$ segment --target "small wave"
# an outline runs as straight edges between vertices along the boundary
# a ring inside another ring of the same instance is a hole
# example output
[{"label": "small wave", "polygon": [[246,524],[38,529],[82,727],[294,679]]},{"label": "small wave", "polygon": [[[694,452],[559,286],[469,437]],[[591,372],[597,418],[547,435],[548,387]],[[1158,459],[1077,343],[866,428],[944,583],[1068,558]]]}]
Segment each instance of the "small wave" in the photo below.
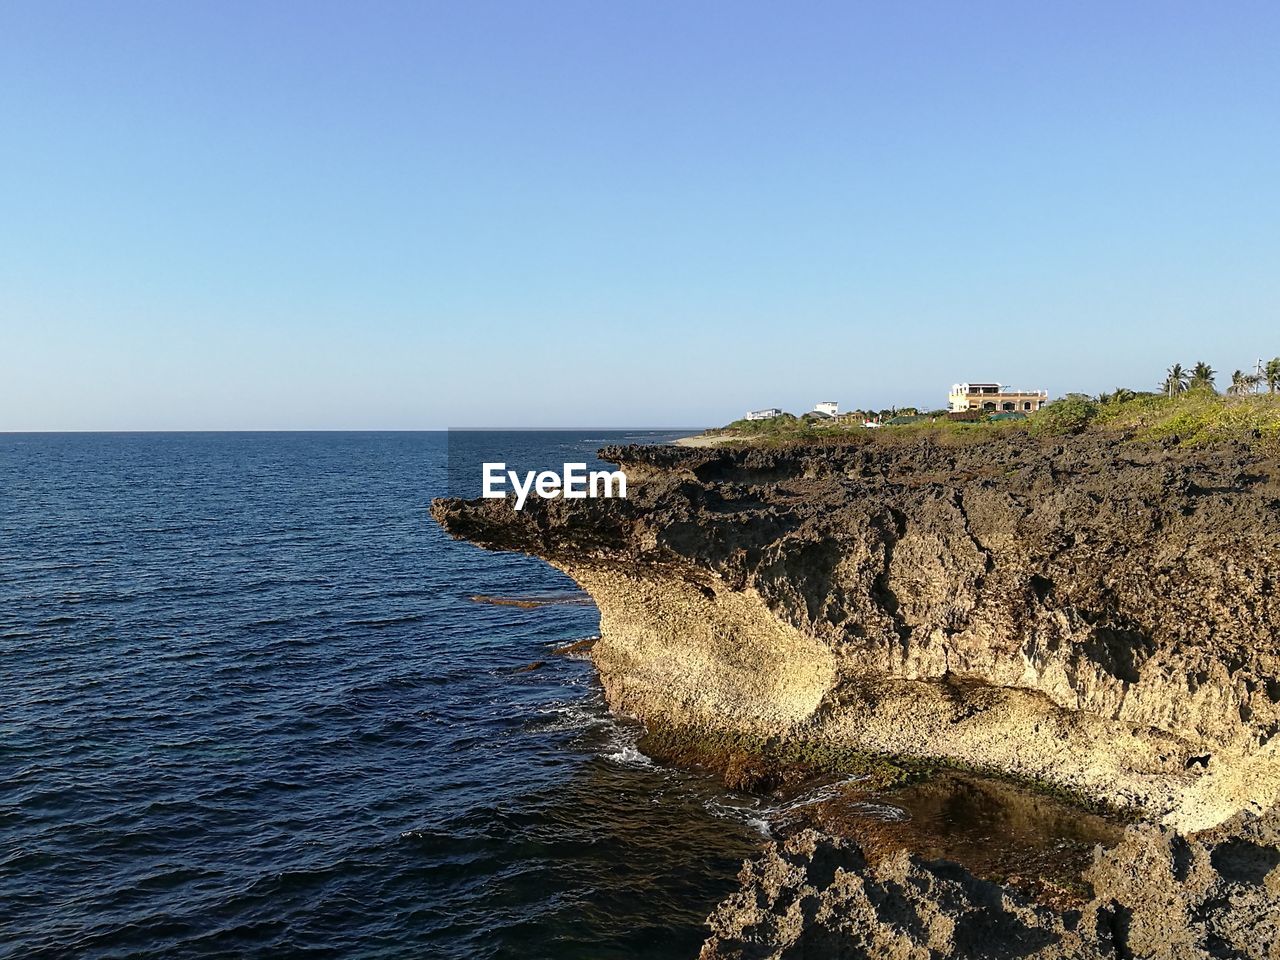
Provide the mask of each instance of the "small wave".
[{"label": "small wave", "polygon": [[869,818],[881,820],[888,822],[906,822],[911,820],[911,815],[907,810],[888,804],[864,801],[848,804],[849,809]]},{"label": "small wave", "polygon": [[841,810],[869,818],[890,822],[904,822],[911,818],[906,810],[889,804],[863,800],[846,799],[843,795],[846,788],[865,779],[864,775],[855,775],[845,779],[817,786],[785,802],[761,806],[758,801],[752,803],[736,802],[731,798],[709,799],[704,806],[713,816],[736,820],[746,824],[766,838],[773,838],[775,826],[793,823],[805,813],[807,809],[825,803],[839,802]]},{"label": "small wave", "polygon": [[773,835],[772,829],[768,820],[762,817],[748,817],[745,821],[747,825],[757,832],[761,836],[767,839],[771,839]]},{"label": "small wave", "polygon": [[655,768],[655,762],[641,751],[638,746],[640,732],[638,728],[632,727],[615,726],[607,744],[602,748],[601,757],[616,764],[632,767]]},{"label": "small wave", "polygon": [[867,818],[890,822],[904,822],[911,819],[909,812],[891,804],[862,799],[852,799],[844,796],[844,789],[867,778],[862,775],[854,775],[846,779],[819,786],[787,802],[768,809],[765,813],[777,820],[786,820],[802,814],[807,808],[827,803],[839,803],[842,811],[853,813]]},{"label": "small wave", "polygon": [[406,614],[400,616],[364,619],[354,619],[345,621],[345,625],[351,627],[361,627],[380,628],[420,622],[426,619],[425,614]]},{"label": "small wave", "polygon": [[244,629],[251,630],[257,630],[286,625],[292,622],[297,618],[293,616],[285,617],[270,617],[254,620],[244,625]]},{"label": "small wave", "polygon": [[621,745],[616,749],[602,754],[606,759],[619,764],[628,766],[653,767],[655,762],[645,755],[635,745]]},{"label": "small wave", "polygon": [[820,786],[772,809],[778,813],[789,813],[806,807],[839,799],[844,789],[850,785],[866,779],[865,775],[854,775],[845,779]]},{"label": "small wave", "polygon": [[705,802],[704,807],[713,817],[737,821],[746,825],[763,838],[770,839],[774,836],[771,822],[768,816],[769,808],[763,809],[756,805],[742,805],[711,797]]},{"label": "small wave", "polygon": [[540,718],[531,722],[528,729],[543,733],[566,732],[580,732],[611,724],[610,718],[602,714],[598,705],[594,706],[590,703],[557,703],[536,708]]},{"label": "small wave", "polygon": [[36,626],[45,628],[49,627],[70,625],[76,623],[79,618],[67,615],[60,615],[37,621]]}]

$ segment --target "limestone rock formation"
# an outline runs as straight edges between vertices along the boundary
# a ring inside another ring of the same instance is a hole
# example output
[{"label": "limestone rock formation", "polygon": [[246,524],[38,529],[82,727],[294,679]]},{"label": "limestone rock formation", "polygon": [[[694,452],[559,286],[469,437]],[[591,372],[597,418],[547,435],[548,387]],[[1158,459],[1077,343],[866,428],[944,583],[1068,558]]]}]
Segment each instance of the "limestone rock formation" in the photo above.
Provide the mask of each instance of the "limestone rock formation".
[{"label": "limestone rock formation", "polygon": [[725,734],[949,761],[1059,784],[1188,831],[1212,827],[1240,811],[1261,815],[1280,794],[1280,465],[1242,445],[1185,448],[1084,437],[1043,443],[1022,436],[960,446],[918,441],[781,449],[626,447],[601,452],[629,473],[628,500],[532,500],[517,514],[505,500],[435,501],[432,513],[448,532],[486,547],[532,553],[563,569],[591,594],[601,612],[601,638],[592,651],[611,705],[650,724],[696,736]]},{"label": "limestone rock formation", "polygon": [[772,846],[758,859],[743,866],[740,890],[724,901],[708,920],[712,933],[701,951],[701,960],[781,960],[787,958],[918,960],[955,956],[986,960],[1009,958],[1134,958],[1155,960],[1230,957],[1276,960],[1280,955],[1280,837],[1274,824],[1240,818],[1215,838],[1187,839],[1166,828],[1144,825],[1130,827],[1120,846],[1098,851],[1088,875],[1097,894],[1087,905],[1061,913],[1030,902],[1013,890],[976,878],[955,863],[924,860],[903,851],[872,866],[856,845],[807,830]]}]

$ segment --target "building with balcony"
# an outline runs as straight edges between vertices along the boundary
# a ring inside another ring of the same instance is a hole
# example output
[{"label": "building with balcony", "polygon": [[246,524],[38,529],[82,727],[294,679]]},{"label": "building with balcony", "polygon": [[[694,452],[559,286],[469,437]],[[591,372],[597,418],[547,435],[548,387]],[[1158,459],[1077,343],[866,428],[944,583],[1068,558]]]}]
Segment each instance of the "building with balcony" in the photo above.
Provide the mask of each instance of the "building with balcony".
[{"label": "building with balcony", "polygon": [[951,413],[962,413],[972,411],[991,413],[1008,412],[1031,413],[1036,411],[1049,401],[1047,391],[1031,391],[1008,388],[999,383],[953,383],[948,399]]},{"label": "building with balcony", "polygon": [[757,410],[747,412],[745,419],[749,421],[773,419],[782,415],[783,411],[778,408],[768,408],[766,409]]}]

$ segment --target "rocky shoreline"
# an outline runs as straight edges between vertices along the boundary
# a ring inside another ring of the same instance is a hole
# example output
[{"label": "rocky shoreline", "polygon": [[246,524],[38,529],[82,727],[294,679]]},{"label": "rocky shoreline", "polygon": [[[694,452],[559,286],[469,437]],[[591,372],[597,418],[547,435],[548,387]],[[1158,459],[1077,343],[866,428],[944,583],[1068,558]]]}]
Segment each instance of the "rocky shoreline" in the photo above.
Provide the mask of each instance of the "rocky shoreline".
[{"label": "rocky shoreline", "polygon": [[[839,769],[883,759],[990,771],[1133,813],[1148,822],[1105,856],[1137,857],[1143,845],[1202,843],[1187,837],[1201,830],[1232,830],[1240,843],[1269,844],[1275,831],[1241,840],[1271,813],[1280,797],[1280,465],[1244,445],[1119,444],[1109,437],[1038,443],[1023,435],[956,447],[930,441],[781,449],[626,447],[601,452],[628,471],[628,500],[532,501],[519,514],[503,501],[436,500],[431,512],[448,532],[491,549],[518,550],[546,559],[573,577],[601,609],[601,637],[592,650],[611,707],[733,775],[777,777],[780,760]],[[926,860],[865,864],[856,843],[790,840],[768,857],[840,859],[844,876],[883,886],[889,869],[907,897],[969,898],[995,911],[993,894],[946,873],[947,884]],[[1064,949],[1144,956],[1110,906],[1089,912],[1093,926],[1068,931],[1055,909],[1029,906],[1058,919],[1022,923]],[[758,933],[759,923],[724,905],[706,956],[784,956],[776,935]],[[871,916],[829,880],[801,928],[826,929],[815,917]],[[1252,884],[1274,915],[1280,872],[1264,872]],[[786,885],[755,889],[754,901],[781,910]],[[1141,906],[1106,891],[1122,889],[1109,879],[1098,895],[1141,915]],[[874,939],[849,955],[895,953]],[[959,942],[928,948],[934,956],[966,952]],[[924,928],[907,938],[922,950]],[[764,874],[743,875],[749,891]],[[1211,865],[1218,848],[1201,845]]]},{"label": "rocky shoreline", "polygon": [[1039,904],[1010,887],[980,879],[955,862],[925,859],[904,849],[875,863],[857,845],[807,830],[770,847],[762,857],[743,865],[740,891],[723,902],[708,920],[712,931],[699,960],[758,960],[807,957],[835,960],[953,957],[988,958],[1167,958],[1244,957],[1274,959],[1280,952],[1280,833],[1275,817],[1264,821],[1241,818],[1209,838],[1186,838],[1169,828],[1146,825],[1131,826],[1119,846],[1098,849],[1085,876],[1096,893],[1085,905],[1064,910]]}]

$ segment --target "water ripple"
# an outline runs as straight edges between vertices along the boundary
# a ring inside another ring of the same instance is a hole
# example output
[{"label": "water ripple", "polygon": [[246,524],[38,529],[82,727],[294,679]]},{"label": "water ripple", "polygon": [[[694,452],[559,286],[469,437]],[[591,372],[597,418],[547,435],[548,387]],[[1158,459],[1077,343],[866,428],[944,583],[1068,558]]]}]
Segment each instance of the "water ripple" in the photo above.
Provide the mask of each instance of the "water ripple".
[{"label": "water ripple", "polygon": [[[701,921],[759,838],[745,821],[718,817],[706,804],[720,793],[704,780],[655,768],[634,749],[634,732],[607,717],[588,662],[548,651],[596,633],[599,618],[591,606],[484,607],[470,596],[554,595],[573,587],[557,572],[528,558],[479,551],[446,538],[426,516],[430,497],[444,491],[444,438],[429,434],[0,435],[0,673],[6,680],[0,720],[0,958],[239,956],[666,958],[696,954]],[[551,445],[587,452],[581,433]],[[512,442],[546,443],[542,434],[517,434]]]}]

